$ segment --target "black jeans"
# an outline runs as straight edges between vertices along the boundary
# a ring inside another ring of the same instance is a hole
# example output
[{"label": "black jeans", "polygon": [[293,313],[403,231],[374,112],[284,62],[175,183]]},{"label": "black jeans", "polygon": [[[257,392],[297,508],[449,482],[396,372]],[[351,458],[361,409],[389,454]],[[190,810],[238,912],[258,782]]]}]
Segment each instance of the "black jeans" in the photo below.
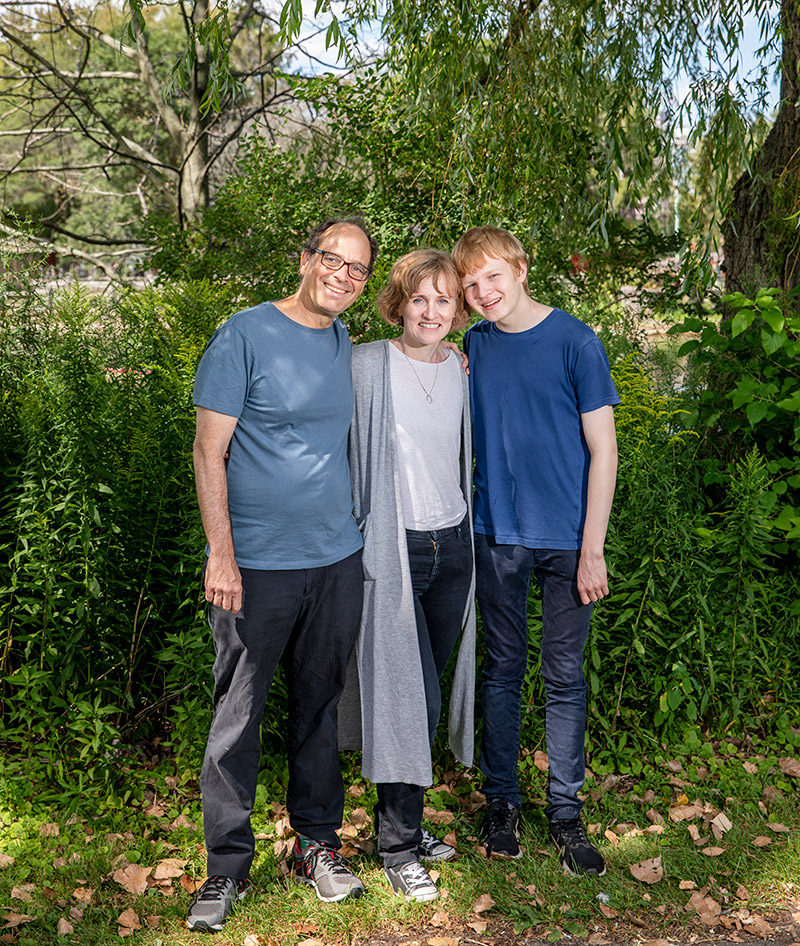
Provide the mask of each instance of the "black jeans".
[{"label": "black jeans", "polygon": [[250,821],[255,796],[260,758],[260,727],[271,682],[279,660],[284,668],[289,700],[287,743],[289,774],[287,802],[292,827],[299,834],[339,847],[336,831],[341,826],[344,798],[338,751],[338,704],[344,687],[346,668],[358,632],[362,607],[363,575],[360,551],[337,563],[319,568],[278,571],[241,569],[244,592],[242,610],[236,615],[212,605],[207,609],[216,653],[214,668],[214,711],[201,778],[208,874],[247,878],[256,847]]},{"label": "black jeans", "polygon": [[[406,531],[408,554],[415,601],[416,620],[426,699],[429,739],[432,746],[441,711],[440,680],[460,633],[473,571],[473,562],[469,522],[466,516],[458,526],[429,532]],[[421,786],[404,783],[379,783],[377,787],[378,848],[386,866],[396,866],[416,859],[421,836],[421,826],[425,789]],[[403,720],[398,720],[396,725],[403,726]]]}]

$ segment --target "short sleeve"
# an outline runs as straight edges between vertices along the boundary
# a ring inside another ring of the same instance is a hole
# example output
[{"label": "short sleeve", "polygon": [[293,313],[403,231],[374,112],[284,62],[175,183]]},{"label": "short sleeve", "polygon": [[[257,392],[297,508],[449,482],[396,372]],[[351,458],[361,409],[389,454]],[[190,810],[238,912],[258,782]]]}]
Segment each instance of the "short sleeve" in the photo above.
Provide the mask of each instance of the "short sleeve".
[{"label": "short sleeve", "polygon": [[611,377],[608,359],[603,346],[599,339],[595,336],[579,350],[573,374],[573,379],[579,414],[587,413],[604,406],[620,404],[620,400]]},{"label": "short sleeve", "polygon": [[238,418],[242,413],[247,399],[249,383],[251,358],[248,342],[237,329],[226,323],[217,330],[207,344],[196,373],[193,399],[195,406],[199,406]]}]

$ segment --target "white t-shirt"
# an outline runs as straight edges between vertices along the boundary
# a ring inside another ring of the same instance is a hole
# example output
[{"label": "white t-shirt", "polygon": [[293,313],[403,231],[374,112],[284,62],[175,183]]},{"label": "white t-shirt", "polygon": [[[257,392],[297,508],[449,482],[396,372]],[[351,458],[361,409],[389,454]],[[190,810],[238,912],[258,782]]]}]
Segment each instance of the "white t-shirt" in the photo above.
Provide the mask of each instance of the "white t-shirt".
[{"label": "white t-shirt", "polygon": [[467,508],[460,486],[460,460],[463,393],[460,361],[448,350],[444,362],[433,364],[410,359],[392,343],[390,350],[391,388],[399,457],[399,474],[405,529],[417,531],[431,531],[457,525],[465,516]]}]

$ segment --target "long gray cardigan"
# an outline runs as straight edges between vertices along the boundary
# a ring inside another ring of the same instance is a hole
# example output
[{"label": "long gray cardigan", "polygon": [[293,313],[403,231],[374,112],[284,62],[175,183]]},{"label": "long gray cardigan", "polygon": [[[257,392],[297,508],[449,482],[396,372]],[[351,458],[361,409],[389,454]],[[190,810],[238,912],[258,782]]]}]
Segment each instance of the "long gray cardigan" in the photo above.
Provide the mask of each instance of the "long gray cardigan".
[{"label": "long gray cardigan", "polygon": [[[395,424],[392,405],[388,340],[358,345],[352,354],[355,409],[350,435],[349,455],[355,515],[364,538],[365,593],[361,627],[339,711],[341,749],[363,749],[362,774],[371,781],[430,785],[433,781],[425,696],[399,482]],[[466,605],[449,707],[449,743],[457,759],[468,767],[473,762],[474,740],[475,615],[474,574]],[[464,399],[461,452],[461,485],[471,521],[471,483],[472,449],[467,378],[462,372]]]}]

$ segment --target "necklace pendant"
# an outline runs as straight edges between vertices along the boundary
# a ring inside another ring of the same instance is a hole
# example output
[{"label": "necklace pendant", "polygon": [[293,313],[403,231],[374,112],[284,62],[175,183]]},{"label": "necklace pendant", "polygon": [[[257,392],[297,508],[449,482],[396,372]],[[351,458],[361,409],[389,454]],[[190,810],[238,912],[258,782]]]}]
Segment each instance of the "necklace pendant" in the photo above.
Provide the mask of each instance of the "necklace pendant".
[{"label": "necklace pendant", "polygon": [[428,403],[432,403],[433,400],[431,395],[430,394],[426,394],[426,399]]}]

